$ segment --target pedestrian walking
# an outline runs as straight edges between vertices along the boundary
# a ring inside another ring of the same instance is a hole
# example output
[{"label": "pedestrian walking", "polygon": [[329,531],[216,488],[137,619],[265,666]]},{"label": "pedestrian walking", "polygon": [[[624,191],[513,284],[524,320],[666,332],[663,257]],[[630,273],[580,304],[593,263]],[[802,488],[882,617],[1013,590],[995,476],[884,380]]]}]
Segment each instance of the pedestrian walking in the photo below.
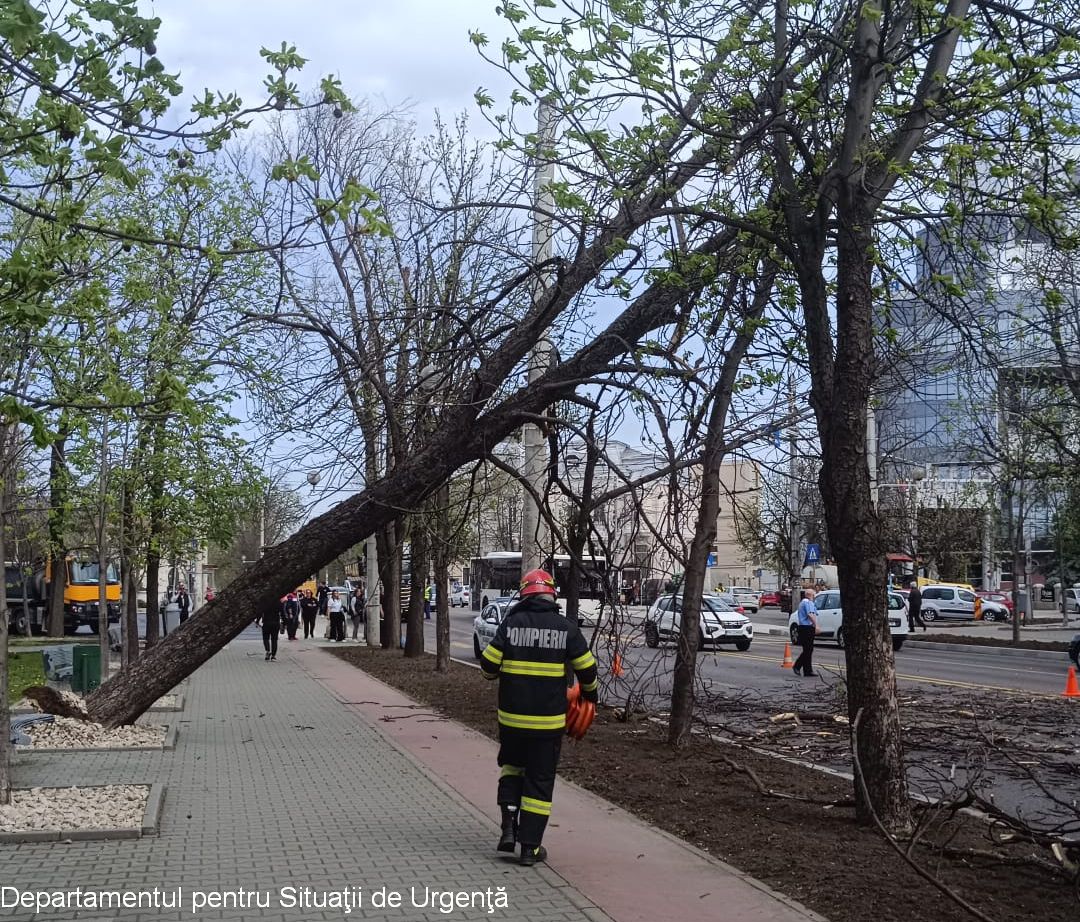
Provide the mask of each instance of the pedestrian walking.
[{"label": "pedestrian walking", "polygon": [[280,628],[280,617],[281,607],[280,603],[270,603],[261,611],[262,633],[266,661],[275,661],[278,647],[278,636]]},{"label": "pedestrian walking", "polygon": [[818,629],[817,622],[817,611],[814,601],[816,593],[812,588],[806,590],[797,610],[797,642],[802,651],[793,666],[794,674],[809,677],[815,676],[812,665],[812,660],[815,637]]},{"label": "pedestrian walking", "polygon": [[317,587],[318,614],[325,616],[327,615],[327,604],[330,592],[328,585],[324,582]]},{"label": "pedestrian walking", "polygon": [[185,587],[182,585],[179,586],[175,600],[179,607],[179,622],[182,623],[187,620],[190,612],[190,606],[191,602],[190,597]]},{"label": "pedestrian walking", "polygon": [[345,641],[345,614],[343,608],[343,602],[336,590],[331,592],[327,602],[327,610],[330,622],[330,639],[336,642]]},{"label": "pedestrian walking", "polygon": [[315,635],[315,624],[318,613],[319,606],[317,600],[310,589],[303,592],[299,602],[304,632],[304,639],[313,638]]},{"label": "pedestrian walking", "polygon": [[922,599],[921,592],[917,583],[913,583],[908,596],[908,614],[909,632],[914,632],[917,626],[921,626],[924,632],[927,630],[927,626],[921,615],[921,611]]},{"label": "pedestrian walking", "polygon": [[300,610],[299,602],[295,593],[288,593],[282,607],[285,626],[290,641],[295,641],[297,630],[299,626]]},{"label": "pedestrian walking", "polygon": [[1068,656],[1074,666],[1080,671],[1080,634],[1076,634],[1072,639],[1068,647]]},{"label": "pedestrian walking", "polygon": [[350,601],[350,611],[352,623],[352,640],[358,641],[361,627],[364,621],[365,614],[364,605],[364,595],[362,587],[357,587],[353,592]]},{"label": "pedestrian walking", "polygon": [[499,680],[498,715],[500,746],[497,762],[501,768],[496,798],[503,817],[498,851],[513,852],[520,841],[520,864],[530,866],[548,857],[541,843],[552,807],[552,798],[567,710],[567,664],[577,673],[583,699],[597,702],[597,665],[579,627],[563,617],[556,603],[555,580],[545,570],[532,570],[523,577],[520,588],[521,601],[511,607],[480,659],[484,677]]}]

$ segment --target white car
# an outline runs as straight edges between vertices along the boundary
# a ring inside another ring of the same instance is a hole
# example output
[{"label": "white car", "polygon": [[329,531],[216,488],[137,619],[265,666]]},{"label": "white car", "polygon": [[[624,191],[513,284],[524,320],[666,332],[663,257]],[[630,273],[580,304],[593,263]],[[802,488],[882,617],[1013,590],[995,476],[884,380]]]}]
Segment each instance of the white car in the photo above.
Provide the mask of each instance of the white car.
[{"label": "white car", "polygon": [[738,603],[747,611],[756,614],[760,607],[760,593],[748,587],[730,587],[730,593]]},{"label": "white car", "polygon": [[[846,644],[843,626],[843,615],[839,590],[832,589],[819,592],[814,601],[817,609],[819,632],[815,640],[833,640],[842,650]],[[887,597],[887,608],[886,613],[894,651],[900,651],[909,632],[906,601],[899,592],[889,591]],[[796,610],[789,615],[789,632],[792,644],[797,643],[797,630],[798,618]]]},{"label": "white car", "polygon": [[[740,651],[749,650],[753,637],[753,626],[749,619],[717,595],[702,596],[701,618],[699,630],[699,650],[708,645],[731,643]],[[650,647],[656,647],[664,640],[677,641],[681,624],[681,596],[668,594],[658,597],[647,613],[644,628],[645,642]]]},{"label": "white car", "polygon": [[450,596],[450,604],[452,607],[461,606],[468,607],[471,603],[471,590],[469,586],[461,585],[456,585],[451,589]]},{"label": "white car", "polygon": [[480,659],[485,648],[494,638],[497,630],[514,600],[510,597],[499,597],[488,603],[474,620],[474,655],[476,659]]},{"label": "white car", "polygon": [[[942,584],[922,586],[921,591],[922,599],[921,616],[924,621],[931,622],[938,620],[973,620],[975,616],[975,602],[977,597],[974,591],[960,587]],[[1008,621],[1010,617],[1008,609],[1005,605],[985,599],[982,604],[983,619],[989,621]]]}]

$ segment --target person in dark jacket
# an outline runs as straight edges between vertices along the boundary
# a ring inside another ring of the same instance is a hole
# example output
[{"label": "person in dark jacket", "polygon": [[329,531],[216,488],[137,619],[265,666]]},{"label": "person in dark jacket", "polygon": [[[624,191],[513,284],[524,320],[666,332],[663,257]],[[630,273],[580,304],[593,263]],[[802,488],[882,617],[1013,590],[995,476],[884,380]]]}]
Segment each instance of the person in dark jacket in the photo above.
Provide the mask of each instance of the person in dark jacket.
[{"label": "person in dark jacket", "polygon": [[1076,668],[1080,671],[1080,634],[1076,634],[1072,639],[1068,648],[1068,657]]},{"label": "person in dark jacket", "polygon": [[282,606],[282,612],[289,641],[295,641],[297,630],[299,626],[300,611],[300,607],[295,593],[289,593],[286,598]]},{"label": "person in dark jacket", "polygon": [[318,611],[318,615],[326,616],[328,613],[327,605],[330,593],[328,585],[325,582],[318,585],[317,589]]},{"label": "person in dark jacket", "polygon": [[299,602],[304,631],[304,639],[314,638],[315,634],[315,624],[319,609],[319,605],[318,601],[311,590],[303,592]]},{"label": "person in dark jacket", "polygon": [[187,620],[190,612],[190,606],[191,602],[190,597],[185,587],[181,585],[177,589],[176,602],[179,607],[179,622],[182,623]]},{"label": "person in dark jacket", "polygon": [[925,633],[927,626],[921,616],[921,609],[922,599],[921,592],[917,583],[912,583],[908,598],[908,611],[909,631],[914,632],[917,625],[922,627]]},{"label": "person in dark jacket", "polygon": [[554,580],[545,570],[532,570],[523,577],[520,590],[521,601],[512,606],[480,659],[484,677],[499,680],[498,713],[500,744],[498,763],[501,768],[497,797],[502,816],[502,829],[497,850],[513,852],[518,841],[521,845],[520,864],[530,866],[548,857],[541,843],[548,820],[561,745],[566,726],[568,665],[577,675],[584,700],[597,702],[597,668],[595,659],[578,626],[563,617],[557,606]]},{"label": "person in dark jacket", "polygon": [[270,661],[276,660],[276,656],[278,644],[278,636],[280,628],[280,615],[281,607],[280,603],[268,603],[261,613],[262,633],[265,652],[265,660]]}]

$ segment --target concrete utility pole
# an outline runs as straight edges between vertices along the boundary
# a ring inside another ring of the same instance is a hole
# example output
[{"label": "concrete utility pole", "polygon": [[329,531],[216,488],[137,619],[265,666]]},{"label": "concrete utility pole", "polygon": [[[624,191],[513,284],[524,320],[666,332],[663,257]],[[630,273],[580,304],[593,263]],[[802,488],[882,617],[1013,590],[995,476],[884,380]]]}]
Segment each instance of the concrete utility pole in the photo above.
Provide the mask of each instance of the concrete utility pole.
[{"label": "concrete utility pole", "polygon": [[[538,107],[538,152],[536,165],[534,195],[534,224],[532,240],[532,261],[536,273],[533,289],[534,304],[547,290],[543,274],[536,268],[552,257],[552,215],[554,204],[550,188],[555,176],[554,162],[546,155],[554,145],[555,113],[549,101],[541,100]],[[521,538],[522,574],[541,566],[549,545],[548,528],[530,491],[524,490],[523,497]],[[522,428],[523,458],[523,477],[536,495],[541,495],[545,489],[547,462],[545,438],[536,423],[526,423]],[[544,336],[537,341],[529,356],[528,379],[530,384],[540,377],[550,364],[551,342]]]}]

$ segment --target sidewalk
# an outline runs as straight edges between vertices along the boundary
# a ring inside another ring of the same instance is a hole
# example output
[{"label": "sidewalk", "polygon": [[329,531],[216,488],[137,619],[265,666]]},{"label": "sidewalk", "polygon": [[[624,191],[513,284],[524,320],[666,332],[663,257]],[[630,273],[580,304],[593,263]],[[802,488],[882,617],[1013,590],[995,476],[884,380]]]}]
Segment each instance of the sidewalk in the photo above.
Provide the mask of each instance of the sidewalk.
[{"label": "sidewalk", "polygon": [[[248,631],[197,672],[185,688],[184,712],[153,717],[180,723],[176,751],[19,756],[14,769],[15,786],[160,781],[167,787],[160,836],[133,840],[47,843],[0,847],[0,886],[32,890],[182,890],[180,909],[60,910],[0,909],[0,920],[244,920],[304,921],[362,919],[406,921],[435,919],[630,922],[668,918],[795,921],[820,918],[739,873],[560,780],[548,842],[553,855],[551,867],[522,868],[495,853],[494,744],[477,734],[413,706],[409,700],[309,642],[283,643],[277,663],[266,663],[254,632]],[[472,893],[503,886],[508,906],[489,913],[480,902],[448,911],[430,902],[430,890]],[[362,888],[363,905],[351,913],[316,903],[346,888]],[[280,904],[279,887],[312,888],[316,902],[305,908]],[[191,913],[196,891],[232,895],[233,905]],[[372,908],[372,892],[384,887],[402,893],[400,908]],[[238,889],[265,895],[269,907],[240,908]]]}]

